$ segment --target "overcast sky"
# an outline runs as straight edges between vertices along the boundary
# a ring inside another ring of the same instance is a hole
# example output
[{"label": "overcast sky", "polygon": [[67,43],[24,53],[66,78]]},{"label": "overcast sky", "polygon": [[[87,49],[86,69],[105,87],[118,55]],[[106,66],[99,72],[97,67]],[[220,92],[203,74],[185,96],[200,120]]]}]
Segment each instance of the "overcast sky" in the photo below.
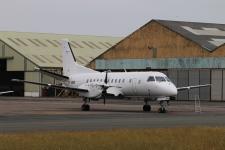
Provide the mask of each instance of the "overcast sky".
[{"label": "overcast sky", "polygon": [[205,22],[220,23],[225,24],[225,0],[0,0],[0,19],[1,17],[0,26],[0,31],[14,31],[33,32],[56,33],[91,35],[124,36],[129,34],[152,19],[160,19],[184,21]]}]

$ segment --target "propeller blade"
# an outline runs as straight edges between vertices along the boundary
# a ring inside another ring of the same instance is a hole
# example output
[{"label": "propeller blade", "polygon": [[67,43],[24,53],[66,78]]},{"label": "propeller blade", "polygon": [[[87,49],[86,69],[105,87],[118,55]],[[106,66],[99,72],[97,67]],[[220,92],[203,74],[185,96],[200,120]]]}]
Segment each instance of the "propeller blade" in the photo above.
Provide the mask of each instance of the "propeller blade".
[{"label": "propeller blade", "polygon": [[105,105],[106,101],[106,94],[107,92],[106,91],[108,87],[107,88],[108,78],[108,71],[106,71],[106,73],[104,81],[105,85],[104,84],[102,88],[103,88],[102,94],[103,96],[103,100],[105,101],[103,101]]},{"label": "propeller blade", "polygon": [[108,71],[106,71],[106,74],[104,82],[106,85],[108,81]]}]

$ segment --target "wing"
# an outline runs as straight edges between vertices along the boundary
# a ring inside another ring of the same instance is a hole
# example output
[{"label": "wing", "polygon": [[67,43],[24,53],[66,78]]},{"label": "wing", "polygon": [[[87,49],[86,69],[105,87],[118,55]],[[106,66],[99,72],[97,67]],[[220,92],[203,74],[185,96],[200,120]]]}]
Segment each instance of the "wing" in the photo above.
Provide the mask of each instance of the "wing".
[{"label": "wing", "polygon": [[45,86],[59,89],[65,89],[81,92],[88,92],[88,90],[87,89],[79,88],[75,88],[67,86],[52,84],[43,83],[37,82],[29,81],[17,79],[12,79],[11,81],[17,82],[21,82],[28,83],[32,84]]},{"label": "wing", "polygon": [[207,87],[212,85],[210,84],[206,84],[202,85],[196,85],[192,86],[180,87],[177,88],[178,91],[187,90],[189,90],[194,88]]},{"label": "wing", "polygon": [[10,93],[15,92],[13,91],[3,91],[5,92],[0,92],[0,95]]}]

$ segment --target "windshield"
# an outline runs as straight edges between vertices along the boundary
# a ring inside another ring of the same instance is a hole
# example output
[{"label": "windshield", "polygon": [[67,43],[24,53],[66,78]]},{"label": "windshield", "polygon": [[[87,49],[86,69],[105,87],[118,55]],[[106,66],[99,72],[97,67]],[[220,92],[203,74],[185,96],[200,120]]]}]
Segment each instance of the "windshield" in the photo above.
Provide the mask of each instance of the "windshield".
[{"label": "windshield", "polygon": [[171,82],[171,80],[167,77],[164,78],[169,82]]},{"label": "windshield", "polygon": [[155,79],[156,77],[156,81],[161,82],[166,82],[166,79],[165,78],[160,76],[156,76]]},{"label": "windshield", "polygon": [[155,81],[155,80],[154,76],[149,76],[147,80],[148,82]]}]

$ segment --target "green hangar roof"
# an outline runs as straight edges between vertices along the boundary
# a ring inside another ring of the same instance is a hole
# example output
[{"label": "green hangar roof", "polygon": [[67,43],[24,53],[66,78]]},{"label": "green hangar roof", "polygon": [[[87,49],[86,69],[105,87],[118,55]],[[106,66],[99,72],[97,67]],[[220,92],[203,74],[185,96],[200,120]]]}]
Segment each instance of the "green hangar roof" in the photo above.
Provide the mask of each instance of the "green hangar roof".
[{"label": "green hangar roof", "polygon": [[118,42],[123,38],[119,37],[96,36],[82,35],[50,34],[46,33],[38,33],[16,32],[0,32],[0,40],[7,44],[7,45],[26,58],[35,64],[40,67],[62,67],[62,60],[60,40],[65,38],[70,40],[70,43],[74,53],[75,53],[78,62],[82,65],[86,65],[98,56],[107,50]]}]

